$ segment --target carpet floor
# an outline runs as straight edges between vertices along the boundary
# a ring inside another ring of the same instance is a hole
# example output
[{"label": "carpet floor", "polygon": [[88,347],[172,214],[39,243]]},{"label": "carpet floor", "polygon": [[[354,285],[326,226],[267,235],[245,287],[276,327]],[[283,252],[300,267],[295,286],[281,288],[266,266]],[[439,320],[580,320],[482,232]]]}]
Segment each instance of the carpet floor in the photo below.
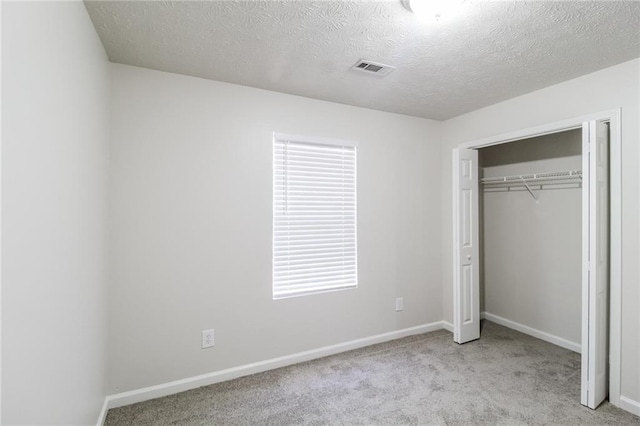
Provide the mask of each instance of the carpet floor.
[{"label": "carpet floor", "polygon": [[128,406],[109,410],[106,425],[369,425],[419,424],[433,425],[640,425],[640,418],[617,408],[605,401],[596,411],[580,406],[580,355],[496,324],[484,320],[481,340],[461,345],[454,343],[451,334],[443,330],[404,338],[316,360],[258,374]]}]

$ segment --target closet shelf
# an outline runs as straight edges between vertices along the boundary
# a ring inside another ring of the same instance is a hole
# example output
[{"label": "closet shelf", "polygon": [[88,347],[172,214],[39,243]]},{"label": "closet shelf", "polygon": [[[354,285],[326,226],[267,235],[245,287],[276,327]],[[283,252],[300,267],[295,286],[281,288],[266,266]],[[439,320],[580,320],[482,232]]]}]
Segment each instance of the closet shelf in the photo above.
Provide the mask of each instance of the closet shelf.
[{"label": "closet shelf", "polygon": [[482,178],[480,181],[486,191],[496,191],[527,190],[535,197],[530,189],[542,190],[548,187],[563,188],[561,187],[573,188],[580,187],[582,183],[582,170],[572,170],[570,171],[564,171],[530,174],[496,177],[492,177]]},{"label": "closet shelf", "polygon": [[491,185],[510,185],[512,184],[523,185],[523,178],[527,183],[536,185],[541,183],[545,185],[549,184],[553,182],[564,183],[568,181],[581,182],[582,178],[582,170],[575,170],[573,171],[565,171],[518,175],[498,177],[489,177],[481,179],[481,183],[486,186]]}]

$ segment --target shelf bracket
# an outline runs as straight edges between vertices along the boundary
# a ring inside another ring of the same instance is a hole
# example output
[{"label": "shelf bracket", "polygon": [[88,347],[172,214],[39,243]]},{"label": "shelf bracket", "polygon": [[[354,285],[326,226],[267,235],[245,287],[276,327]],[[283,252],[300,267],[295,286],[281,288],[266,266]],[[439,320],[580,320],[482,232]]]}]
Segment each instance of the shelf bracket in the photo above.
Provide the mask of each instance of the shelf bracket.
[{"label": "shelf bracket", "polygon": [[527,183],[525,179],[521,176],[520,177],[520,178],[524,184],[527,190],[533,198],[534,200],[538,201],[537,197],[535,195]]}]

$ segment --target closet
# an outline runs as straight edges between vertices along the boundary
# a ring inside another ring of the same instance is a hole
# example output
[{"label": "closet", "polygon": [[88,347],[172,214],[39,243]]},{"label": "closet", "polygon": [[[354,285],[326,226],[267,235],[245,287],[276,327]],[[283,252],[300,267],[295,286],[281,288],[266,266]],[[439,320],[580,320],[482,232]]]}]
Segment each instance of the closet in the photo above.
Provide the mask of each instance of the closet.
[{"label": "closet", "polygon": [[581,404],[595,409],[611,391],[614,401],[619,402],[620,364],[620,292],[621,248],[620,145],[619,111],[610,111],[466,143],[453,149],[453,340],[461,345],[481,338],[480,327],[481,313],[488,319],[542,339],[581,353]]},{"label": "closet", "polygon": [[582,128],[478,149],[479,191],[480,296],[480,312],[487,319],[537,336],[577,352],[581,350],[582,316]]}]

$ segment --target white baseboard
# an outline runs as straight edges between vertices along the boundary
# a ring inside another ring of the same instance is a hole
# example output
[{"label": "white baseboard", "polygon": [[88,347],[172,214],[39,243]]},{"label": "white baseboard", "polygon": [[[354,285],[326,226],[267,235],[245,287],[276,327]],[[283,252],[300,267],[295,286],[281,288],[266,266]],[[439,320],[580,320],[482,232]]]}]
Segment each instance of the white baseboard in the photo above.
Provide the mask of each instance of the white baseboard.
[{"label": "white baseboard", "polygon": [[[448,331],[452,333],[453,333],[453,325],[452,323],[445,320],[443,320],[443,328]],[[482,312],[479,315],[479,316],[481,320],[485,319],[484,314],[486,313]]]},{"label": "white baseboard", "polygon": [[581,353],[581,345],[578,343],[572,342],[568,340],[530,327],[498,316],[487,312],[483,312],[480,317],[501,325],[548,342],[572,351],[579,353]]},{"label": "white baseboard", "polygon": [[431,323],[386,333],[302,352],[277,358],[267,360],[214,372],[139,389],[107,396],[98,424],[102,425],[108,409],[132,404],[173,394],[261,372],[332,355],[351,350],[408,336],[439,330],[445,328],[443,320]]},{"label": "white baseboard", "polygon": [[104,423],[106,419],[106,415],[109,407],[108,406],[108,397],[106,397],[104,402],[100,413],[97,421],[96,426],[102,426]]},{"label": "white baseboard", "polygon": [[637,416],[640,416],[640,401],[635,401],[629,398],[624,396],[620,396],[620,398],[615,405]]}]

